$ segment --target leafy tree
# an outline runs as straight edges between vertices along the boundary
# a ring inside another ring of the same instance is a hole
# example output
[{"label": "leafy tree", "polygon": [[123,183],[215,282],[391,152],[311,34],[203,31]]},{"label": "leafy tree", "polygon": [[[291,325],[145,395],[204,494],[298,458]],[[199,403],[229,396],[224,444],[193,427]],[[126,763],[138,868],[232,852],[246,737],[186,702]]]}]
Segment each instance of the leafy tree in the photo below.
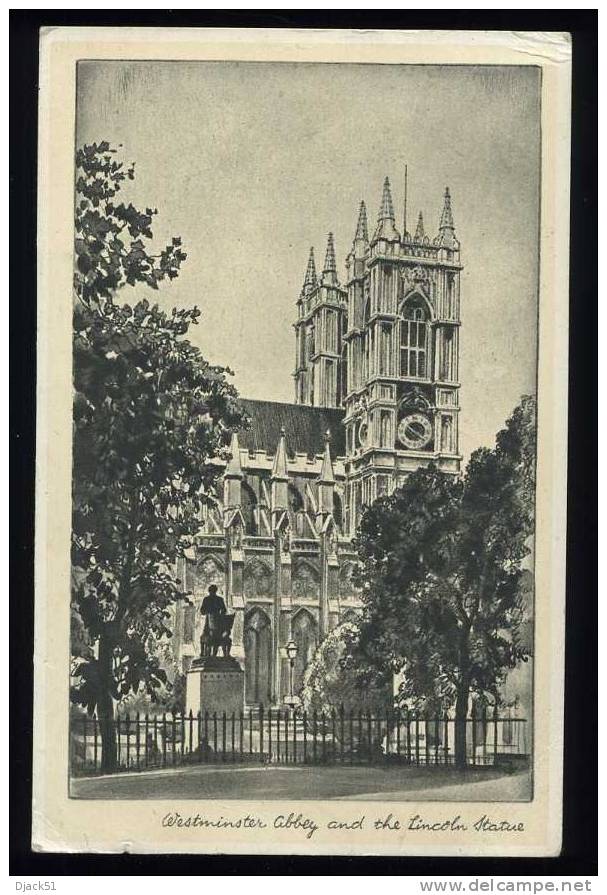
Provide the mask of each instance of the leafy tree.
[{"label": "leafy tree", "polygon": [[[335,733],[337,740],[341,741],[342,727],[340,721],[343,711],[344,723],[344,741],[342,745],[357,752],[359,756],[369,750],[376,751],[387,732],[386,718],[394,703],[391,680],[378,683],[364,680],[352,655],[352,645],[356,640],[357,626],[353,623],[343,623],[331,631],[321,643],[305,672],[301,696],[303,707],[307,713],[308,724],[313,728],[311,721],[316,715],[316,729],[322,731],[323,722],[328,733]],[[354,719],[362,717],[365,723],[348,723],[352,713]],[[370,727],[366,722],[370,716],[375,720]]]},{"label": "leafy tree", "polygon": [[75,254],[74,288],[84,307],[104,305],[105,301],[112,304],[119,289],[125,285],[142,284],[157,291],[161,281],[175,279],[186,254],[181,250],[181,237],[173,237],[172,242],[155,255],[149,252],[144,241],[152,239],[152,221],[158,210],[148,207],[142,212],[129,203],[117,202],[116,198],[126,180],[135,180],[135,164],[126,167],[115,158],[117,151],[104,141],[98,144],[85,145],[76,152]]},{"label": "leafy tree", "polygon": [[[181,581],[175,575],[175,560],[194,543],[203,504],[212,497],[219,468],[208,461],[227,449],[231,430],[244,422],[235,390],[226,377],[230,370],[210,365],[184,336],[200,316],[198,308],[164,311],[143,296],[132,305],[116,301],[126,286],[156,289],[162,281],[174,279],[185,257],[178,236],[156,255],[149,246],[154,209],[140,210],[115,200],[125,180],[134,178],[134,171],[115,160],[115,151],[106,142],[84,147],[77,152],[75,243],[73,490],[72,557],[73,569],[72,612],[83,624],[90,651],[79,648],[71,699],[99,714],[104,769],[115,766],[114,710],[116,701],[143,690],[153,698],[168,680],[157,654],[157,645],[171,636],[169,621],[174,603],[187,598]],[[74,626],[78,643],[84,639],[78,625]]]},{"label": "leafy tree", "polygon": [[481,699],[498,699],[499,688],[509,670],[528,658],[529,646],[525,625],[526,583],[523,561],[530,554],[534,515],[535,402],[526,396],[498,435],[494,450],[480,449],[473,453],[463,478],[452,477],[433,466],[417,469],[395,493],[377,501],[363,514],[357,539],[360,562],[359,583],[363,587],[364,613],[353,655],[371,673],[387,676],[403,671],[400,699],[418,709],[455,708],[455,761],[461,767],[466,761],[466,719],[471,692]]},{"label": "leafy tree", "polygon": [[357,624],[346,622],[334,628],[320,644],[312,660],[305,670],[301,696],[304,709],[309,712],[328,713],[343,708],[346,713],[351,711],[369,713],[386,712],[393,704],[390,682],[377,684],[362,680],[352,656],[352,644],[356,642]]},{"label": "leafy tree", "polygon": [[144,690],[133,691],[119,701],[116,706],[116,714],[122,718],[128,715],[132,717],[138,713],[157,715],[165,713],[178,714],[185,714],[186,684],[186,675],[181,671],[181,667],[172,647],[172,640],[164,639],[159,643],[154,645],[154,654],[157,658],[160,667],[166,675],[166,682],[151,696]]}]

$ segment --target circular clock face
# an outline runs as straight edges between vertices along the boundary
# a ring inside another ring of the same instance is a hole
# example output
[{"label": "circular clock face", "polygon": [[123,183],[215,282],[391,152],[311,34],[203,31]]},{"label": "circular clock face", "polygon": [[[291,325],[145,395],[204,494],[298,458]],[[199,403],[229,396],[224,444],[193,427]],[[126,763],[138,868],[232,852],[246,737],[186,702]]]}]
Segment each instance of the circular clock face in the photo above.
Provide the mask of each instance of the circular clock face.
[{"label": "circular clock face", "polygon": [[358,443],[360,447],[364,447],[366,443],[368,434],[368,428],[367,423],[363,421],[359,425],[357,434],[358,436]]},{"label": "circular clock face", "polygon": [[429,420],[423,414],[408,414],[399,422],[398,429],[398,437],[402,444],[411,449],[423,449],[432,438],[432,426]]}]

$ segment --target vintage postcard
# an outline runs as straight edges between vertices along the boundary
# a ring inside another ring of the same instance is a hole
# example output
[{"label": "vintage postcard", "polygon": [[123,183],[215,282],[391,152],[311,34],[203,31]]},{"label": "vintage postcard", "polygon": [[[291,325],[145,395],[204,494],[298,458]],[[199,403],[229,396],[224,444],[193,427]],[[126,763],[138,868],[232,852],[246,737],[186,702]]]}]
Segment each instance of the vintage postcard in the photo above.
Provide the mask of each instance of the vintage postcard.
[{"label": "vintage postcard", "polygon": [[37,459],[34,848],[45,851],[538,856],[559,854],[561,818],[567,392],[570,40],[565,34],[522,33],[50,28],[41,35],[39,189],[38,445]]}]

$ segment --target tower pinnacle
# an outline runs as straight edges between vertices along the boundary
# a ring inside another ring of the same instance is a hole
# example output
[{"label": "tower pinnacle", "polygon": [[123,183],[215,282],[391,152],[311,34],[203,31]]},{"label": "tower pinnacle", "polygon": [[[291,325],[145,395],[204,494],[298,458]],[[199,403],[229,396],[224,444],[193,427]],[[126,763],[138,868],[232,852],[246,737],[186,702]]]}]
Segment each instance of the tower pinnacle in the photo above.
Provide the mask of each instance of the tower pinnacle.
[{"label": "tower pinnacle", "polygon": [[325,259],[323,269],[323,273],[336,271],[336,264],[333,233],[329,232]]},{"label": "tower pinnacle", "polygon": [[337,285],[338,283],[336,263],[334,243],[333,233],[331,231],[328,235],[327,248],[323,267],[322,280],[323,284]]},{"label": "tower pinnacle", "polygon": [[330,449],[330,433],[328,430],[325,435],[325,444],[321,472],[318,481],[318,522],[321,529],[322,529],[326,515],[333,512],[335,480],[332,463]]},{"label": "tower pinnacle", "polygon": [[368,242],[368,231],[366,207],[365,202],[361,200],[358,220],[354,239]]},{"label": "tower pinnacle", "polygon": [[423,214],[420,209],[414,239],[417,242],[422,242],[425,236],[425,231],[424,227]]},{"label": "tower pinnacle", "polygon": [[288,508],[288,475],[286,451],[285,436],[285,430],[281,427],[279,440],[276,449],[271,475],[271,508],[273,514],[280,513]]},{"label": "tower pinnacle", "polygon": [[383,187],[382,198],[378,214],[378,222],[386,220],[391,220],[394,224],[394,211],[389,178],[386,176]]},{"label": "tower pinnacle", "polygon": [[231,437],[230,452],[230,458],[226,466],[225,477],[238,478],[242,479],[243,476],[240,459],[240,453],[238,437],[236,432],[234,432]]},{"label": "tower pinnacle", "polygon": [[314,249],[312,246],[310,250],[307,267],[304,280],[303,289],[304,292],[310,291],[316,287],[317,283],[317,277],[314,254]]},{"label": "tower pinnacle", "polygon": [[335,481],[330,450],[330,443],[331,437],[328,429],[325,435],[325,444],[322,467],[319,482],[329,484],[333,484]]},{"label": "tower pinnacle", "polygon": [[271,478],[275,480],[288,480],[285,434],[284,428],[281,428],[280,433],[280,437],[277,446],[271,474]]},{"label": "tower pinnacle", "polygon": [[454,230],[454,225],[451,206],[451,200],[449,187],[446,187],[444,197],[444,204],[440,222],[439,229],[443,229],[448,228]]},{"label": "tower pinnacle", "polygon": [[381,201],[378,214],[378,223],[373,238],[373,243],[382,238],[388,241],[400,241],[400,236],[395,227],[394,207],[391,194],[389,177],[385,177]]},{"label": "tower pinnacle", "polygon": [[445,188],[443,209],[441,215],[439,227],[438,245],[451,249],[456,248],[458,245],[455,236],[455,230],[451,206],[451,200],[449,187]]},{"label": "tower pinnacle", "polygon": [[367,253],[369,245],[367,215],[365,202],[361,201],[359,209],[359,213],[351,253],[348,260],[349,264],[356,260],[364,259]]},{"label": "tower pinnacle", "polygon": [[228,510],[241,506],[241,488],[243,477],[240,459],[240,451],[238,437],[236,431],[232,435],[230,447],[230,458],[226,466],[223,483],[224,497],[224,508]]}]

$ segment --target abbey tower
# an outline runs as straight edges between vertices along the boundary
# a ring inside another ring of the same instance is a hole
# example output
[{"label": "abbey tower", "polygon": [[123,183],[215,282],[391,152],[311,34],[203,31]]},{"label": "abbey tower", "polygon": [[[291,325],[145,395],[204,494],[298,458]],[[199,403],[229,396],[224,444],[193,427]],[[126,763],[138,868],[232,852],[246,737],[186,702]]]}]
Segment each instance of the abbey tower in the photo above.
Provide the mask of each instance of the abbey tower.
[{"label": "abbey tower", "polygon": [[432,461],[444,470],[456,474],[461,466],[458,450],[459,383],[458,378],[460,253],[447,189],[437,235],[429,239],[420,213],[413,236],[408,232],[405,213],[401,233],[397,229],[389,182],[385,179],[376,228],[370,236],[365,204],[361,202],[352,248],[346,259],[346,276],[340,281],[333,237],[330,233],[320,274],[311,249],[302,288],[296,300],[295,403],[241,399],[252,424],[232,437],[231,456],[223,468],[223,492],[205,511],[196,543],[178,570],[192,596],[191,604],[177,609],[174,627],[174,646],[184,672],[198,652],[201,623],[200,606],[210,584],[216,584],[235,620],[233,653],[244,665],[247,704],[280,705],[289,688],[289,665],[285,650],[292,639],[298,645],[294,686],[300,688],[306,667],[321,640],[339,623],[357,618],[363,603],[352,578],[358,558],[351,542],[364,505],[393,490],[413,470]]},{"label": "abbey tower", "polygon": [[346,483],[344,513],[347,531],[353,534],[362,506],[397,487],[407,473],[432,460],[445,471],[457,473],[460,467],[458,441],[459,384],[458,361],[459,352],[460,248],[455,232],[449,191],[447,187],[437,235],[432,239],[426,235],[421,211],[414,234],[409,233],[404,210],[402,232],[398,232],[389,181],[386,177],[375,230],[369,239],[366,205],[361,203],[351,252],[347,255],[345,288],[337,279],[333,238],[330,233],[322,276],[317,280],[312,249],[303,286],[297,305],[296,339],[297,353],[295,376],[297,404],[344,408]]}]

